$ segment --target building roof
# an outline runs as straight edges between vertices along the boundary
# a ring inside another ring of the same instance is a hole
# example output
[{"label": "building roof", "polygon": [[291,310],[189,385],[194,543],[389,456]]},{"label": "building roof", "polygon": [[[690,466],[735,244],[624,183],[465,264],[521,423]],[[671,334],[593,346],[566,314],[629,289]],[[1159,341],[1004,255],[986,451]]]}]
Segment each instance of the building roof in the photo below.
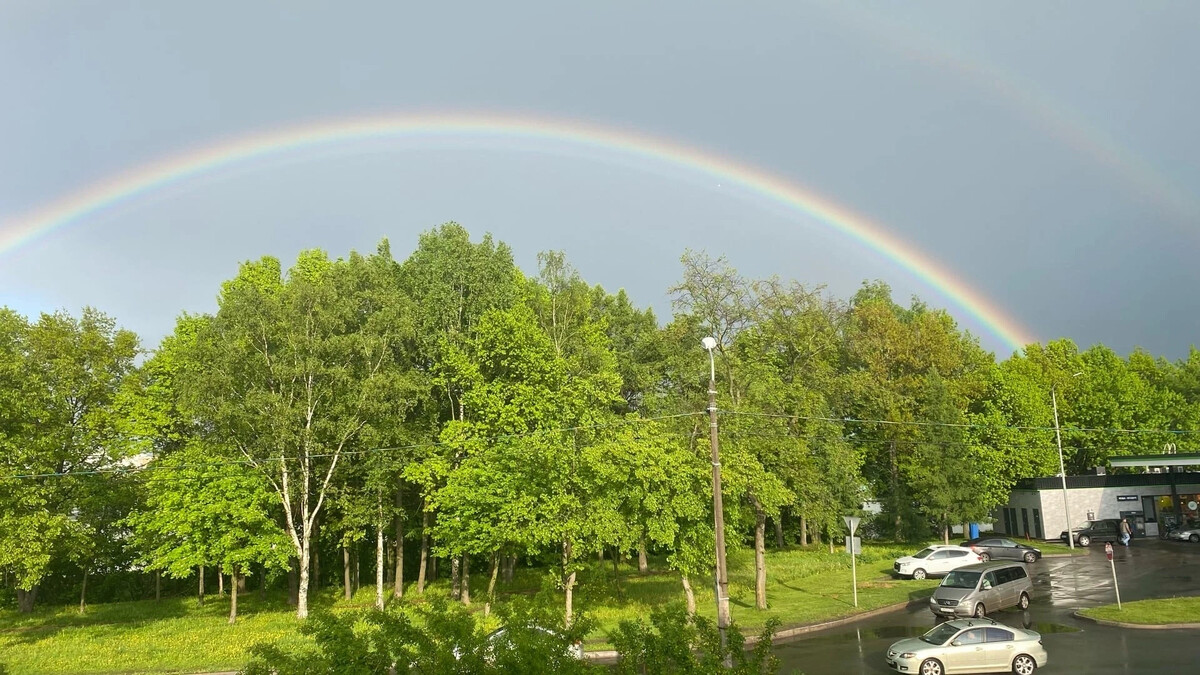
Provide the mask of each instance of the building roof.
[{"label": "building roof", "polygon": [[[1151,473],[1066,476],[1067,489],[1118,487],[1159,486],[1200,484],[1200,472],[1177,472],[1175,473]],[[1062,488],[1062,479],[1056,476],[1018,480],[1013,488],[1019,490],[1053,490]]]},{"label": "building roof", "polygon": [[1152,467],[1177,466],[1200,466],[1200,453],[1181,453],[1177,454],[1143,455],[1109,458],[1109,465],[1115,468]]}]

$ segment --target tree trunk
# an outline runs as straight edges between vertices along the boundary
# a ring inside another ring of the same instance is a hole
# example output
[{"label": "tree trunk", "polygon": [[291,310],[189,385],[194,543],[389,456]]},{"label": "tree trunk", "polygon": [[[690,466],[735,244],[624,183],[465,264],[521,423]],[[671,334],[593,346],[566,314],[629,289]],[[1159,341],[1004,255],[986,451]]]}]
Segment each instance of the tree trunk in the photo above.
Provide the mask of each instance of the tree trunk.
[{"label": "tree trunk", "polygon": [[234,565],[231,570],[230,597],[230,612],[228,620],[229,625],[236,623],[238,596],[239,590],[244,590],[244,578],[239,577],[237,565]]},{"label": "tree trunk", "polygon": [[761,610],[767,609],[766,595],[765,536],[766,514],[762,509],[756,509],[755,538],[755,589],[756,607]]},{"label": "tree trunk", "polygon": [[237,590],[242,593],[245,593],[247,589],[247,582],[245,574],[238,574],[231,577],[231,583],[237,584]]},{"label": "tree trunk", "polygon": [[198,568],[199,571],[198,576],[198,606],[204,606],[205,586],[205,570],[204,565],[199,565]]},{"label": "tree trunk", "polygon": [[687,609],[687,613],[689,617],[693,617],[696,612],[696,605],[694,592],[689,579],[685,573],[681,578],[685,594]]},{"label": "tree trunk", "polygon": [[802,547],[808,545],[808,535],[806,517],[803,513],[800,517],[800,534],[801,538],[800,543]]},{"label": "tree trunk", "polygon": [[487,593],[487,598],[485,603],[484,614],[485,617],[490,615],[490,609],[491,605],[494,601],[494,592],[499,570],[501,557],[499,553],[493,553],[492,566]]},{"label": "tree trunk", "polygon": [[[375,605],[377,609],[382,610],[384,607],[384,582],[385,560],[385,549],[384,536],[382,522],[377,525],[376,550],[376,592]],[[380,506],[380,520],[382,521],[382,509]]]},{"label": "tree trunk", "polygon": [[357,541],[353,546],[352,561],[353,565],[352,570],[352,589],[355,594],[361,587],[360,575],[361,569],[361,547]]},{"label": "tree trunk", "polygon": [[154,576],[155,584],[155,600],[157,601],[161,600],[161,570],[155,570]]},{"label": "tree trunk", "polygon": [[308,615],[308,597],[310,576],[311,544],[311,536],[305,536],[302,540],[302,548],[299,557],[299,571],[297,599],[297,617],[301,619],[306,619]]},{"label": "tree trunk", "polygon": [[648,567],[646,541],[645,540],[645,534],[643,533],[639,539],[638,550],[638,571],[640,575],[647,575],[649,572]]},{"label": "tree trunk", "polygon": [[461,583],[460,576],[461,558],[458,554],[451,558],[451,595],[453,600],[461,600]]},{"label": "tree trunk", "polygon": [[27,589],[17,588],[17,595],[19,612],[25,614],[31,613],[33,611],[36,599],[38,593],[39,585],[35,584],[31,589]]},{"label": "tree trunk", "polygon": [[612,557],[612,561],[614,577],[619,577],[619,562],[621,555],[620,549],[615,546]]},{"label": "tree trunk", "polygon": [[894,511],[894,540],[898,542],[902,541],[902,517],[900,507],[899,471],[897,457],[897,449],[896,440],[893,438],[889,445],[889,452],[891,488],[891,499]]},{"label": "tree trunk", "polygon": [[517,557],[515,553],[507,557],[504,579],[505,583],[511,584],[514,580],[515,568],[517,561]]},{"label": "tree trunk", "polygon": [[262,574],[259,588],[260,590],[260,599],[264,604],[267,598],[268,584],[267,572],[268,572],[266,565],[264,564],[262,568]]},{"label": "tree trunk", "polygon": [[90,572],[89,568],[84,567],[83,573],[79,609],[79,613],[82,614],[85,612],[86,604],[86,597],[87,583]]},{"label": "tree trunk", "polygon": [[943,543],[947,545],[949,544],[949,534],[950,526],[948,521],[943,521],[943,526],[942,530],[943,538]]},{"label": "tree trunk", "polygon": [[462,558],[461,575],[462,573],[461,584],[461,599],[464,605],[470,606],[470,599],[469,570],[470,560],[468,554],[463,554]]},{"label": "tree trunk", "polygon": [[422,525],[417,584],[416,591],[419,596],[423,594],[426,582],[427,568],[429,563],[428,556],[428,534],[429,516],[427,511],[422,508]]},{"label": "tree trunk", "polygon": [[776,543],[776,547],[783,550],[786,546],[782,520],[782,513],[781,515],[772,519],[774,526]]},{"label": "tree trunk", "polygon": [[311,547],[312,552],[311,559],[312,577],[311,575],[312,585],[315,590],[319,590],[321,585],[320,564],[319,539],[319,530],[320,522],[318,517],[314,516],[311,539],[312,542]]},{"label": "tree trunk", "polygon": [[572,570],[568,575],[566,570],[570,567],[572,556],[572,545],[570,539],[564,541],[563,546],[563,565],[565,597],[565,625],[569,627],[572,623],[573,613],[573,589],[576,579],[576,573]]},{"label": "tree trunk", "polygon": [[298,560],[294,557],[289,559],[288,586],[288,605],[299,607],[299,567]]},{"label": "tree trunk", "polygon": [[395,520],[395,559],[393,597],[398,599],[403,597],[403,568],[404,546],[403,516],[402,507],[402,489],[398,486],[395,497],[395,505],[396,509]]},{"label": "tree trunk", "polygon": [[222,570],[218,566],[217,582],[218,580],[218,597],[222,599],[225,595],[224,584],[224,574]]},{"label": "tree trunk", "polygon": [[430,559],[429,578],[430,582],[436,581],[439,577],[439,564],[437,556],[432,556]]},{"label": "tree trunk", "polygon": [[350,551],[348,546],[343,544],[343,557],[344,567],[343,571],[344,591],[344,600],[348,601],[352,600],[351,569]]},{"label": "tree trunk", "polygon": [[812,544],[815,546],[819,546],[822,542],[822,537],[821,535],[822,527],[816,524],[813,524],[811,529],[812,539]]}]

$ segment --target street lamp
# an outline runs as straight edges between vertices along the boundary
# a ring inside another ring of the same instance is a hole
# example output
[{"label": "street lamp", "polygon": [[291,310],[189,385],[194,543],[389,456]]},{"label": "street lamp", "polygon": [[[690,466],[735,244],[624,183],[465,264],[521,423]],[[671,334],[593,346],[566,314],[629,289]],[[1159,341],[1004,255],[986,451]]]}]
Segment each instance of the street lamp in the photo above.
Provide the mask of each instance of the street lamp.
[{"label": "street lamp", "polygon": [[716,587],[717,623],[723,652],[727,647],[727,632],[731,622],[728,589],[728,584],[720,466],[718,436],[718,422],[716,400],[715,363],[713,350],[717,347],[717,341],[712,337],[704,337],[701,345],[708,351],[710,363],[710,376],[708,394],[708,409],[710,424],[710,435],[716,566]]},{"label": "street lamp", "polygon": [[[1057,444],[1060,463],[1060,475],[1063,494],[1064,510],[1067,526],[1067,536],[1070,549],[1073,551],[1074,547],[1074,538],[1069,510],[1068,494],[1060,431],[1059,422],[1057,411],[1056,392],[1056,384],[1052,383],[1051,391]],[[1077,372],[1071,377],[1078,377],[1084,374],[1081,372]]]}]

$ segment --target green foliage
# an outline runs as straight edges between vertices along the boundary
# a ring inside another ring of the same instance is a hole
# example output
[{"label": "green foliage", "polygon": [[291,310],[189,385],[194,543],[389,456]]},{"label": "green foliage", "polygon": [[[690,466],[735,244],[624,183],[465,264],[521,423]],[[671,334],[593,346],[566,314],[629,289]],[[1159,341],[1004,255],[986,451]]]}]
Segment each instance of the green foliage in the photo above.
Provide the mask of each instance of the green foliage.
[{"label": "green foliage", "polygon": [[[610,638],[620,656],[615,672],[624,675],[704,675],[729,672],[744,675],[758,675],[778,672],[778,659],[771,654],[772,637],[779,624],[777,619],[769,619],[752,650],[744,649],[745,638],[735,626],[729,627],[727,644],[722,645],[720,634],[713,622],[701,616],[690,617],[680,609],[667,607],[652,610],[648,623],[640,619],[622,622]],[[732,664],[729,669],[723,665],[727,658]]]},{"label": "green foliage", "polygon": [[465,673],[576,673],[592,670],[587,663],[574,658],[570,651],[590,626],[585,620],[570,629],[544,622],[548,617],[529,603],[515,603],[502,614],[503,629],[486,635],[466,608],[439,600],[415,609],[377,610],[339,613],[316,612],[299,630],[313,640],[309,648],[288,651],[269,643],[252,648],[253,658],[241,672],[245,675],[292,675],[404,673],[442,674]]}]

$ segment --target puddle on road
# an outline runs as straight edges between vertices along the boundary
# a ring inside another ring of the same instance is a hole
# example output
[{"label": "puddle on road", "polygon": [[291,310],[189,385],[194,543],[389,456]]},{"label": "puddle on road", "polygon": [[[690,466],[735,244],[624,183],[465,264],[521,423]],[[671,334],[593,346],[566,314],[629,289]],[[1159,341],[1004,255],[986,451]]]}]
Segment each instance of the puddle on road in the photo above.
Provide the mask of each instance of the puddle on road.
[{"label": "puddle on road", "polygon": [[1081,632],[1081,629],[1074,627],[1060,624],[1046,623],[1034,623],[1024,627],[1044,635],[1048,634]]}]

